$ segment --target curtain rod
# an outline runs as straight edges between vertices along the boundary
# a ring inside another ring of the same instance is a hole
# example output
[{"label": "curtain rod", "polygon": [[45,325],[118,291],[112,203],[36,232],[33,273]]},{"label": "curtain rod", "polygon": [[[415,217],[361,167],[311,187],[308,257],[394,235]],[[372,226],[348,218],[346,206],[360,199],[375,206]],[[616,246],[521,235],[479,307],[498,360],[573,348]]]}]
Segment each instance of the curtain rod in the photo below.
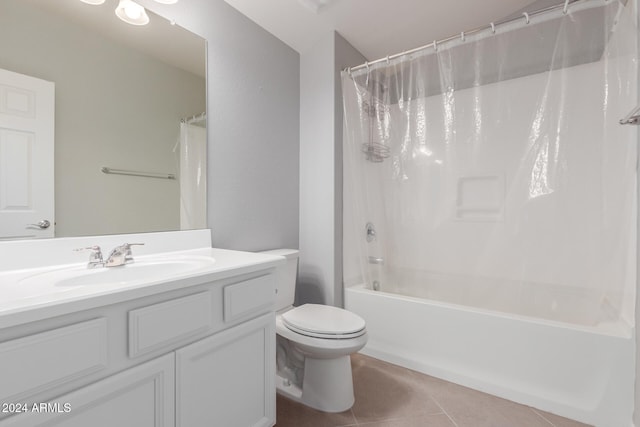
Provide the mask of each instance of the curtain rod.
[{"label": "curtain rod", "polygon": [[190,124],[192,123],[204,120],[206,119],[206,112],[202,112],[202,113],[198,115],[194,115],[190,117],[182,118],[180,122]]},{"label": "curtain rod", "polygon": [[[556,5],[550,6],[530,12],[525,12],[521,15],[513,18],[491,23],[487,26],[477,27],[471,30],[461,32],[461,33],[443,39],[437,40],[425,45],[382,58],[353,67],[349,67],[344,70],[350,73],[365,68],[378,63],[391,60],[406,55],[424,50],[428,48],[433,48],[437,50],[437,45],[459,38],[464,41],[465,36],[475,34],[489,29],[495,34],[496,27],[511,23],[520,20],[524,18],[527,25],[530,21],[530,18],[543,13],[559,9],[562,9],[564,14],[568,14],[568,5],[584,0],[565,0],[564,2]],[[610,0],[603,0],[607,2]]]},{"label": "curtain rod", "polygon": [[161,173],[138,171],[133,170],[117,169],[116,169],[105,166],[101,167],[101,171],[106,174],[112,174],[132,176],[154,178],[167,179],[171,180],[175,180],[176,178],[175,174],[167,173]]}]

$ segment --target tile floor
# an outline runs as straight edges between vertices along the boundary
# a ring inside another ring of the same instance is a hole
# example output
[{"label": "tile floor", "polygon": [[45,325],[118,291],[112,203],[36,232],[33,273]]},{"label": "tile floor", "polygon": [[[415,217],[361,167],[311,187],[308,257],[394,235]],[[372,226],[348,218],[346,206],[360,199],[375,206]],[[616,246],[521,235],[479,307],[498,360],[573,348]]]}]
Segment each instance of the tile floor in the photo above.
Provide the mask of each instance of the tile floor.
[{"label": "tile floor", "polygon": [[379,427],[588,427],[587,425],[483,393],[356,353],[352,358],[352,363],[356,401],[351,409],[342,413],[332,414],[325,413],[309,408],[278,395],[277,400],[277,427],[337,427],[356,426]]}]

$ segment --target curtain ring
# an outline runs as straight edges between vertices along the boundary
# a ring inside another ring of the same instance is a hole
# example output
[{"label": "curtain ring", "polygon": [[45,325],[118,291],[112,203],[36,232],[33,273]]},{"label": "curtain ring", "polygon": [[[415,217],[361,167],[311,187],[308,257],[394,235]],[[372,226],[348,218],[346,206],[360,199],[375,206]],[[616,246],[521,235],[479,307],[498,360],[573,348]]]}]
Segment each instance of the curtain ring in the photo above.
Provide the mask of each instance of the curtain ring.
[{"label": "curtain ring", "polygon": [[564,14],[567,14],[568,12],[568,10],[569,0],[565,0],[563,11]]},{"label": "curtain ring", "polygon": [[435,40],[433,40],[433,43],[432,43],[434,51],[437,51],[438,50],[437,45],[437,41]]},{"label": "curtain ring", "polygon": [[493,34],[495,34],[496,30],[494,22],[492,22],[490,23],[491,29]]},{"label": "curtain ring", "polygon": [[368,73],[370,70],[370,69],[368,61],[365,61],[365,66],[367,70]]},{"label": "curtain ring", "polygon": [[348,75],[351,77],[352,77],[352,72],[351,67],[348,67],[347,70]]},{"label": "curtain ring", "polygon": [[386,56],[386,62],[388,66],[390,63],[389,55]]},{"label": "curtain ring", "polygon": [[461,41],[464,42],[465,40],[465,34],[463,30],[461,33]]},{"label": "curtain ring", "polygon": [[531,23],[530,22],[529,14],[526,12],[524,12],[523,15],[525,17],[526,23],[527,24]]}]

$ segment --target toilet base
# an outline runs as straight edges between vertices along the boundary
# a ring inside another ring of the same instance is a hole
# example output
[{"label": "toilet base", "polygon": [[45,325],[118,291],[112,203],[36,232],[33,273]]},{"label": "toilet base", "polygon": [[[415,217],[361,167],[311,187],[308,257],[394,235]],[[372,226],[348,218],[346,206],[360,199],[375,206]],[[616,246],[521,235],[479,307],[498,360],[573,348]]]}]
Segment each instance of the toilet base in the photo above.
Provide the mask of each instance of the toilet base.
[{"label": "toilet base", "polygon": [[305,363],[301,402],[310,407],[326,412],[342,412],[351,408],[354,403],[353,383],[350,356],[346,355],[330,359],[316,359],[306,356]]},{"label": "toilet base", "polygon": [[366,344],[368,337],[365,330],[360,336],[348,339],[326,339],[305,336],[292,331],[282,324],[282,315],[276,315],[276,327],[278,347],[276,361],[277,369],[276,388],[278,393],[300,403],[321,411],[335,413],[349,410],[354,404],[353,380],[350,355],[362,349]]},{"label": "toilet base", "polygon": [[302,389],[298,386],[293,383],[288,379],[276,374],[276,389],[277,393],[282,395],[292,400],[302,403]]},{"label": "toilet base", "polygon": [[292,400],[321,411],[334,413],[346,411],[352,407],[355,400],[353,390],[353,385],[350,356],[349,355],[331,359],[319,359],[305,358],[305,371],[302,389],[289,380],[278,375],[276,377],[276,389],[278,393]]}]

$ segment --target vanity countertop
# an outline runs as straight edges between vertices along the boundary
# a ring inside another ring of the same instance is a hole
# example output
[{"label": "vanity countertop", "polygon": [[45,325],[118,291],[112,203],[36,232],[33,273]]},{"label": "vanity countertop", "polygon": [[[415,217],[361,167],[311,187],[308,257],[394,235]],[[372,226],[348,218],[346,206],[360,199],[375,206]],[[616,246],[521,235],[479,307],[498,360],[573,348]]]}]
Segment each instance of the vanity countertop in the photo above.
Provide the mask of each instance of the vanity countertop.
[{"label": "vanity countertop", "polygon": [[0,271],[0,329],[57,316],[138,298],[277,267],[285,263],[285,258],[273,255],[208,248],[201,248],[135,256],[135,263],[117,267],[88,269],[85,263],[61,264],[43,267]]}]

